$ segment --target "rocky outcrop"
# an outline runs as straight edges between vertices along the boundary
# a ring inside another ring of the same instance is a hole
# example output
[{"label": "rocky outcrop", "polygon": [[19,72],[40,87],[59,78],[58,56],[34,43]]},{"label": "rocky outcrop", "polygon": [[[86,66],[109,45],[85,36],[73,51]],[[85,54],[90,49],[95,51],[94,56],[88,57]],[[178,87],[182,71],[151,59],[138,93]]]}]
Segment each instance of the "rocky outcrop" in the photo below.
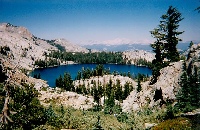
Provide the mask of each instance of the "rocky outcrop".
[{"label": "rocky outcrop", "polygon": [[19,64],[21,68],[25,68],[29,70],[31,70],[36,59],[44,59],[44,52],[48,53],[49,51],[47,50],[57,50],[57,48],[53,46],[52,46],[45,41],[37,38],[30,33],[27,29],[23,27],[19,27],[11,25],[12,24],[2,23],[4,24],[0,24],[0,45],[3,46],[7,46],[9,47],[12,54],[11,61],[14,64]]},{"label": "rocky outcrop", "polygon": [[54,102],[60,105],[61,104],[64,106],[69,106],[73,107],[77,109],[87,109],[92,108],[93,104],[93,97],[89,96],[86,96],[72,92],[61,91],[61,89],[57,88],[54,89],[49,87],[46,82],[46,81],[40,79],[36,79],[28,76],[22,72],[23,71],[16,66],[18,65],[15,65],[11,64],[11,63],[7,57],[0,54],[0,64],[3,70],[4,71],[5,71],[9,81],[13,84],[17,86],[21,86],[23,82],[24,83],[31,85],[34,85],[34,88],[36,88],[40,94],[39,95],[39,99],[43,105],[48,105],[51,103],[49,102]]},{"label": "rocky outcrop", "polygon": [[125,61],[130,61],[131,64],[137,64],[138,60],[142,59],[147,61],[148,62],[152,62],[153,59],[155,59],[155,54],[151,52],[149,52],[142,50],[136,50],[132,51],[127,51],[123,52],[123,58],[127,60]]},{"label": "rocky outcrop", "polygon": [[[122,87],[127,83],[129,83],[129,85],[132,85],[134,90],[135,90],[136,90],[137,82],[136,82],[132,79],[131,78],[118,75],[114,76],[116,75],[105,75],[101,76],[91,77],[90,79],[80,80],[75,80],[74,83],[75,87],[78,87],[80,85],[85,85],[86,88],[90,88],[90,89],[94,87],[94,84],[95,82],[97,87],[99,85],[97,84],[104,86],[110,82],[110,80],[112,81],[112,85],[116,85],[117,84],[117,80],[121,81],[120,82],[120,86],[122,86]],[[102,97],[100,102],[102,106],[103,104],[104,106],[104,100],[108,97]],[[117,104],[120,104],[119,101],[115,100],[116,105]],[[124,89],[123,87],[122,89]],[[136,91],[132,91],[134,92]]]},{"label": "rocky outcrop", "polygon": [[[13,60],[9,60],[14,64],[19,64],[20,66],[18,67],[23,68],[30,70],[34,67],[34,64],[36,60],[40,59],[44,60],[45,58],[45,54],[47,54],[51,51],[53,50],[57,50],[59,49],[55,46],[48,43],[48,40],[41,39],[36,37],[29,32],[27,28],[15,26],[8,23],[4,23],[0,24],[0,46],[6,46],[10,48],[11,54],[9,58]],[[84,48],[77,45],[75,45],[71,43],[66,40],[62,39],[58,39],[56,40],[52,40],[56,42],[55,43],[65,47],[66,51],[71,52],[85,52],[85,53],[89,52],[88,50]]]},{"label": "rocky outcrop", "polygon": [[87,53],[90,51],[87,49],[82,47],[71,43],[65,39],[57,39],[56,38],[55,43],[60,45],[66,48],[64,49],[68,52],[80,52]]},{"label": "rocky outcrop", "polygon": [[153,107],[157,107],[157,106],[161,107],[161,105],[165,102],[169,101],[173,101],[176,99],[175,95],[176,95],[180,87],[179,84],[180,76],[182,73],[182,61],[178,62],[172,63],[170,65],[160,70],[161,75],[159,76],[157,81],[155,84],[151,85],[149,85],[149,81],[145,82],[142,83],[142,92],[141,90],[138,94],[136,90],[135,90],[131,92],[127,99],[123,101],[122,107],[123,111],[136,111],[145,106]]},{"label": "rocky outcrop", "polygon": [[[133,86],[134,87],[135,87],[137,83],[132,79],[131,78],[118,75],[114,76],[115,75],[105,75],[101,76],[92,77],[89,79],[82,80],[78,80],[74,81],[75,87],[79,86],[80,85],[84,85],[85,83],[86,87],[90,87],[90,88],[93,87],[95,81],[97,86],[98,84],[103,85],[104,85],[108,84],[110,80],[112,80],[112,84],[117,84],[117,80],[121,81],[120,82],[120,85],[123,86],[124,86],[126,82]],[[89,83],[89,86],[88,85]]]},{"label": "rocky outcrop", "polygon": [[48,86],[46,82],[46,81],[40,79],[36,79],[28,76],[28,75],[25,74],[23,69],[18,68],[18,64],[14,65],[13,65],[11,61],[10,63],[10,58],[9,60],[6,56],[2,56],[0,53],[0,62],[3,68],[3,70],[5,70],[9,81],[13,82],[13,84],[18,85],[20,86],[22,82],[27,84],[31,85],[33,84],[37,90],[39,90],[43,87],[47,87]]},{"label": "rocky outcrop", "polygon": [[198,44],[196,44],[192,45],[192,46],[188,51],[188,60],[191,59],[198,59],[200,56],[200,43]]},{"label": "rocky outcrop", "polygon": [[[176,99],[176,95],[180,89],[180,85],[179,84],[180,80],[180,76],[181,76],[183,71],[182,67],[183,65],[183,61],[179,61],[179,62],[170,63],[168,66],[160,70],[160,75],[157,79],[156,83],[152,85],[149,85],[149,82],[142,83],[142,91],[138,93],[134,89],[127,98],[127,99],[123,101],[122,107],[123,111],[128,111],[128,112],[132,111],[136,111],[143,107],[144,106],[155,107],[159,108],[168,101],[174,102],[175,104]],[[200,44],[195,44],[188,50],[188,54],[186,62],[187,68],[187,73],[191,73],[193,72],[195,67],[199,68],[200,66],[199,58],[200,56]]]},{"label": "rocky outcrop", "polygon": [[[92,96],[83,95],[72,92],[61,91],[61,89],[57,88],[49,88],[41,87],[43,88],[38,90],[41,94],[39,98],[41,102],[45,105],[49,105],[50,102],[53,101],[58,104],[62,104],[67,106],[71,106],[77,109],[87,109],[92,108],[95,103],[94,104],[94,100]],[[115,75],[105,75],[101,77],[93,77],[89,79],[82,80],[78,80],[74,81],[75,87],[85,84],[87,88],[88,87],[92,88],[94,84],[92,83],[96,82],[96,86],[99,82],[99,84],[104,85],[108,83],[109,83],[110,79],[112,80],[112,84],[116,84],[118,79],[120,81],[120,85],[123,86],[124,86],[126,82],[127,82],[133,86],[135,90],[135,88],[137,83],[135,81],[128,77],[124,77],[119,75],[113,76]],[[102,97],[101,99],[101,103],[103,106],[104,98],[105,97]],[[116,100],[115,102],[119,104],[119,101]],[[88,85],[89,83],[89,87]]]},{"label": "rocky outcrop", "polygon": [[[48,43],[48,41],[43,39],[38,38],[31,34],[26,28],[22,27],[15,26],[7,23],[2,23],[0,26],[0,47],[2,48],[6,47],[5,54],[0,53],[0,63],[5,71],[9,81],[15,85],[20,87],[22,83],[30,84],[29,85],[33,84],[35,88],[39,91],[40,95],[39,100],[44,104],[49,101],[54,100],[67,106],[71,106],[75,108],[83,108],[87,109],[92,107],[93,98],[85,96],[71,92],[62,92],[58,89],[55,90],[50,88],[44,80],[38,79],[33,78],[28,76],[26,70],[31,70],[34,66],[34,62],[39,59],[45,60],[45,53],[47,54],[53,50],[58,50],[58,48]],[[66,50],[69,51],[73,50],[73,52],[87,52],[88,50],[78,46],[72,44],[65,40],[61,39],[59,40],[55,40],[56,44],[61,44],[61,46],[65,46]],[[70,61],[66,63],[71,63]]]},{"label": "rocky outcrop", "polygon": [[91,96],[86,96],[79,94],[78,94],[74,92],[65,91],[61,91],[61,89],[57,88],[47,88],[47,90],[40,91],[40,94],[39,99],[43,105],[50,105],[50,102],[54,102],[58,105],[62,104],[62,105],[66,106],[70,106],[76,109],[85,109],[85,110],[93,107],[94,103],[93,101],[93,97]]},{"label": "rocky outcrop", "polygon": [[198,44],[194,44],[188,51],[187,62],[186,62],[188,69],[188,73],[189,73],[193,72],[195,67],[198,67],[199,69],[200,65],[200,59],[199,61],[200,57],[200,43]]},{"label": "rocky outcrop", "polygon": [[161,75],[159,76],[157,82],[152,86],[154,86],[156,90],[162,90],[162,96],[164,101],[170,100],[174,100],[175,99],[175,95],[176,95],[180,87],[179,85],[180,77],[182,73],[182,69],[183,63],[182,61],[178,62],[172,63],[170,65],[164,68],[160,71]]}]

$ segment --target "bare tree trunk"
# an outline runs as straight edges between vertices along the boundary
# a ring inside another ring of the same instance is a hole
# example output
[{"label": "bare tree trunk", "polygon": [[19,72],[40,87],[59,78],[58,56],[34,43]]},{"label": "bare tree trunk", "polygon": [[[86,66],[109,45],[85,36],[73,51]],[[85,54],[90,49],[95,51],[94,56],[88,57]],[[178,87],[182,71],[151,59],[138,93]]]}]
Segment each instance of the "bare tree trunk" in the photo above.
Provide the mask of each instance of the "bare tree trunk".
[{"label": "bare tree trunk", "polygon": [[10,122],[13,122],[11,118],[9,116],[10,113],[8,107],[9,99],[10,99],[8,95],[5,99],[4,106],[2,110],[2,114],[0,114],[0,122],[4,124],[8,124],[8,120]]},{"label": "bare tree trunk", "polygon": [[5,100],[3,110],[2,108],[2,113],[0,115],[0,123],[7,124],[9,123],[7,122],[13,122],[13,120],[8,116],[11,114],[16,114],[16,112],[13,112],[9,110],[8,106],[10,99],[8,88],[7,83],[8,85],[8,81],[7,81],[4,87],[4,89],[6,92]]}]

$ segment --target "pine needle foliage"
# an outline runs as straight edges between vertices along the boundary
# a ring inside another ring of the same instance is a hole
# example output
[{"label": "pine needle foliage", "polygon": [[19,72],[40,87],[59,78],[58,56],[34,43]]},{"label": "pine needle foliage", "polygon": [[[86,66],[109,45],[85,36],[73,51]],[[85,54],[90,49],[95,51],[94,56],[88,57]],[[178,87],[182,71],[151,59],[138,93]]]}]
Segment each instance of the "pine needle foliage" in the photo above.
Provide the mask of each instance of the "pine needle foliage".
[{"label": "pine needle foliage", "polygon": [[200,87],[199,80],[200,82],[200,77],[198,73],[198,68],[196,67],[194,67],[194,72],[190,74],[187,73],[187,70],[186,63],[183,64],[183,69],[184,71],[182,75],[181,76],[181,80],[179,84],[180,84],[181,88],[179,92],[176,96],[177,100],[177,104],[175,106],[176,110],[182,112],[188,112],[198,108],[200,108]]},{"label": "pine needle foliage", "polygon": [[182,34],[185,31],[178,31],[179,26],[179,22],[183,20],[181,13],[175,8],[171,6],[168,7],[167,13],[161,16],[161,20],[160,23],[157,28],[150,32],[153,38],[157,39],[156,40],[155,42],[151,44],[151,48],[152,47],[154,52],[156,53],[155,58],[152,62],[152,73],[153,77],[151,83],[151,84],[155,84],[153,83],[157,82],[157,78],[160,74],[160,70],[165,67],[171,62],[175,62],[180,60],[179,53],[176,47],[179,41],[181,41],[181,40],[178,36]]}]

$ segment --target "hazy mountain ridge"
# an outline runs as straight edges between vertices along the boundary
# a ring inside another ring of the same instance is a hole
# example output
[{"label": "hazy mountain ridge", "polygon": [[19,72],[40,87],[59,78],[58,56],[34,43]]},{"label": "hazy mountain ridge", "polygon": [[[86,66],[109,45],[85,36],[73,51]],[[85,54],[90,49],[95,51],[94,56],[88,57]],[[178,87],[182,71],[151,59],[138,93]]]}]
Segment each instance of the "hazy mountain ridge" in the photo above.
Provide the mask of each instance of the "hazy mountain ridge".
[{"label": "hazy mountain ridge", "polygon": [[95,49],[101,51],[121,51],[121,52],[125,51],[138,50],[142,50],[149,51],[151,52],[152,50],[150,46],[148,45],[150,44],[115,44],[117,45],[110,44],[112,45],[108,44],[93,44],[89,45],[84,45],[83,47],[90,49]]},{"label": "hazy mountain ridge", "polygon": [[[141,43],[124,43],[112,44],[106,43],[108,44],[104,43],[100,44],[101,43],[95,43],[91,44],[86,44],[82,46],[89,49],[95,49],[101,51],[122,51],[120,52],[127,51],[138,50],[142,50],[150,52],[152,52],[152,48],[150,46],[151,43],[145,43],[147,44]],[[190,43],[190,41],[186,42],[182,42],[177,45],[177,47],[179,51],[183,51],[187,50],[188,47]],[[196,44],[200,42],[197,41],[192,41]]]}]

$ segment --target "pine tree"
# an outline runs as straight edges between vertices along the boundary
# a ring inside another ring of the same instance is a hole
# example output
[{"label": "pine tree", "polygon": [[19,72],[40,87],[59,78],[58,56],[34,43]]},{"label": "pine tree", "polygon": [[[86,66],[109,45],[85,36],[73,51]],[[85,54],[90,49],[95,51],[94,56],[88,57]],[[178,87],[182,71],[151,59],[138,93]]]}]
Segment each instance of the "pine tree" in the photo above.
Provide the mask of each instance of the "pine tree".
[{"label": "pine tree", "polygon": [[120,80],[117,80],[116,89],[115,96],[116,100],[122,100],[122,95],[123,91],[122,93],[122,88],[120,84]]},{"label": "pine tree", "polygon": [[128,87],[130,87],[128,82],[126,82],[124,86],[123,96],[123,100],[125,100],[130,93],[130,88]]},{"label": "pine tree", "polygon": [[112,85],[112,80],[110,79],[108,84],[106,86],[106,91],[105,89],[106,92],[105,93],[107,97],[106,101],[105,102],[106,106],[109,108],[113,107],[115,104],[115,91]]},{"label": "pine tree", "polygon": [[3,68],[1,64],[1,61],[0,63],[0,75],[1,79],[0,77],[0,83],[5,81],[7,79],[7,75],[6,77],[5,72],[3,72]]},{"label": "pine tree", "polygon": [[[179,54],[176,47],[179,41],[181,41],[182,40],[178,38],[179,35],[183,33],[184,32],[181,32],[177,31],[179,26],[179,22],[183,20],[181,13],[175,8],[171,6],[170,6],[166,14],[162,15],[161,18],[162,19],[160,22],[159,26],[152,31],[149,31],[156,40],[151,46],[152,47],[154,52],[156,53],[155,58],[152,63],[152,73],[153,77],[151,81],[151,84],[155,84],[153,83],[157,82],[157,78],[160,74],[160,69],[161,69],[169,64],[168,62],[173,62],[179,61]],[[168,61],[167,63],[166,61],[164,62],[165,57]]]},{"label": "pine tree", "polygon": [[188,106],[189,102],[189,85],[188,80],[187,69],[186,64],[184,61],[183,68],[183,74],[181,75],[181,79],[180,83],[179,83],[181,87],[180,92],[179,90],[177,97],[176,95],[177,101],[177,102],[176,106],[179,110],[184,111],[186,110],[183,110],[189,108],[185,106]]},{"label": "pine tree", "polygon": [[104,69],[104,66],[102,65],[98,65],[96,66],[97,74],[98,76],[102,76],[104,72],[103,73]]},{"label": "pine tree", "polygon": [[56,87],[64,88],[63,87],[63,80],[61,74],[57,80],[56,78]]},{"label": "pine tree", "polygon": [[[99,84],[97,89],[96,82],[94,81],[93,89],[93,93],[94,101],[97,103],[98,107],[99,107],[100,103],[100,98],[102,97],[103,93],[103,89],[101,85],[100,86]],[[98,108],[98,109],[99,109],[99,108]]]},{"label": "pine tree", "polygon": [[106,105],[110,107],[111,109],[115,104],[115,94],[113,88],[109,97],[108,97]]},{"label": "pine tree", "polygon": [[[32,129],[42,124],[46,123],[45,114],[45,110],[38,99],[38,92],[33,86],[23,83],[23,86],[17,86],[9,84],[9,86],[7,86],[7,93],[9,93],[8,108],[7,112],[5,112],[3,109],[1,115],[2,117],[3,113],[9,113],[8,114],[7,116],[10,116],[9,121],[11,121],[12,123],[9,122],[8,125],[7,129]],[[1,118],[3,117],[0,118],[4,120],[6,118]],[[3,123],[2,121],[0,124]],[[15,113],[15,114],[13,113],[14,111]],[[0,126],[2,129],[1,125]],[[0,105],[1,107],[1,103]]]},{"label": "pine tree", "polygon": [[98,94],[100,98],[103,96],[104,90],[102,85],[98,85]]},{"label": "pine tree", "polygon": [[181,77],[181,83],[180,81],[181,90],[179,91],[177,97],[176,95],[177,101],[176,107],[182,111],[186,111],[184,110],[188,111],[185,109],[189,109],[187,108],[191,106],[187,106],[189,105],[189,86],[187,73],[184,71]]},{"label": "pine tree", "polygon": [[79,80],[83,77],[80,75],[82,75],[81,72],[82,71],[78,71],[76,79]]},{"label": "pine tree", "polygon": [[131,75],[129,70],[127,75],[130,79],[131,77]]},{"label": "pine tree", "polygon": [[191,41],[189,45],[189,48],[193,47],[191,46],[195,44]]},{"label": "pine tree", "polygon": [[66,91],[71,91],[71,90],[73,86],[73,81],[70,74],[69,73],[65,73],[63,78],[63,82],[64,86],[63,86]]},{"label": "pine tree", "polygon": [[94,100],[98,105],[99,107],[99,100],[100,100],[97,88],[95,86],[94,89],[94,94],[93,92],[94,96],[93,94]]},{"label": "pine tree", "polygon": [[106,85],[106,92],[105,92],[107,97],[110,97],[112,89],[112,81],[110,77],[109,83]]},{"label": "pine tree", "polygon": [[164,15],[162,15],[161,19],[162,19],[160,24],[163,25],[163,29],[165,33],[165,38],[164,40],[166,41],[165,46],[164,46],[167,53],[166,54],[167,59],[172,62],[175,62],[179,60],[179,54],[176,47],[179,41],[181,41],[182,40],[178,38],[178,35],[182,34],[184,32],[177,31],[177,30],[179,26],[179,22],[183,20],[181,13],[175,8],[171,6],[170,6],[166,14]]},{"label": "pine tree", "polygon": [[138,83],[137,88],[137,92],[140,92],[142,89],[140,82],[140,79],[138,77]]},{"label": "pine tree", "polygon": [[189,90],[190,94],[189,96],[190,98],[190,102],[192,107],[193,107],[195,108],[193,109],[198,108],[200,107],[200,91],[199,80],[198,69],[195,65],[194,69],[194,73],[191,75],[189,77],[190,91]]},{"label": "pine tree", "polygon": [[179,109],[180,111],[187,112],[200,107],[200,90],[199,79],[198,70],[195,66],[193,73],[188,75],[187,72],[186,62],[185,64],[184,62],[183,69],[184,71],[182,75],[181,76],[181,80],[179,84],[180,84],[181,88],[177,95],[176,94],[177,101],[177,105],[176,103],[175,108]]},{"label": "pine tree", "polygon": [[198,11],[199,14],[200,12],[200,6],[198,7],[194,10]]},{"label": "pine tree", "polygon": [[152,73],[153,77],[151,81],[151,84],[155,84],[153,83],[157,82],[157,77],[160,76],[160,68],[161,70],[164,66],[163,61],[164,58],[162,52],[163,54],[163,43],[158,41],[153,44],[151,44],[151,47],[155,50],[152,50],[156,53],[155,58],[152,62]]}]

